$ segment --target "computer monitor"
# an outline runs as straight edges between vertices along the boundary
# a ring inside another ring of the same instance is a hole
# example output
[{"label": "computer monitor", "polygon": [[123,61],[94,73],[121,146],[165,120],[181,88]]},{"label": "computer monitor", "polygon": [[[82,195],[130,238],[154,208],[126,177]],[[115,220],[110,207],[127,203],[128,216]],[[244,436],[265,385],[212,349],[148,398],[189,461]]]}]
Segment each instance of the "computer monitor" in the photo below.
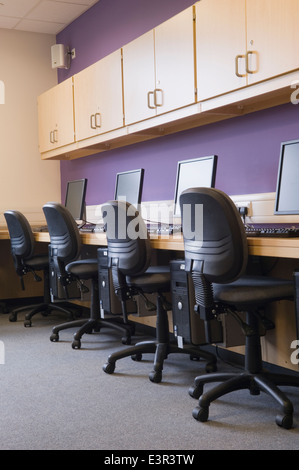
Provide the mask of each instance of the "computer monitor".
[{"label": "computer monitor", "polygon": [[299,214],[299,140],[295,140],[281,143],[279,167],[277,180],[276,195],[274,214]]},{"label": "computer monitor", "polygon": [[144,173],[144,169],[139,169],[117,173],[116,177],[115,196],[115,200],[125,200],[136,207],[140,205],[142,197],[143,181]]},{"label": "computer monitor", "polygon": [[87,179],[78,179],[80,180],[75,180],[67,182],[67,188],[65,202],[65,206],[71,213],[75,220],[85,221],[86,217],[85,210],[86,210],[85,199],[87,183]]},{"label": "computer monitor", "polygon": [[180,209],[179,199],[182,192],[183,191],[189,188],[196,187],[214,187],[218,155],[213,155],[204,157],[180,161],[178,162],[174,200],[174,216],[177,217],[181,216]]}]

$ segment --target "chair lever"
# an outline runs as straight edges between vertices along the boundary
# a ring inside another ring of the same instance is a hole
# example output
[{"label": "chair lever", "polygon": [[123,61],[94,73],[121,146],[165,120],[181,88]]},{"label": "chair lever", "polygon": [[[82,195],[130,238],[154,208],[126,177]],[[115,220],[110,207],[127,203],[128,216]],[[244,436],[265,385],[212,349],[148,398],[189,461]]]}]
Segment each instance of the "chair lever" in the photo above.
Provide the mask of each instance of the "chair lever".
[{"label": "chair lever", "polygon": [[268,318],[264,315],[257,311],[253,312],[266,330],[270,330],[275,328],[275,325],[273,321]]},{"label": "chair lever", "polygon": [[251,327],[245,322],[240,318],[238,314],[230,309],[226,308],[227,312],[231,314],[236,321],[238,322],[241,327],[242,331],[245,336],[252,336],[256,334],[257,333],[256,330]]},{"label": "chair lever", "polygon": [[159,294],[162,300],[163,308],[167,311],[173,310],[172,309],[172,304],[165,298],[163,294],[159,292]]},{"label": "chair lever", "polygon": [[34,280],[37,282],[41,282],[42,280],[42,278],[33,271]]},{"label": "chair lever", "polygon": [[81,293],[84,294],[89,292],[89,289],[82,281],[78,280],[77,281],[78,288],[79,288]]},{"label": "chair lever", "polygon": [[25,291],[25,286],[23,276],[20,276],[21,287],[23,291],[24,289]]},{"label": "chair lever", "polygon": [[143,293],[139,291],[139,295],[141,296],[145,303],[146,310],[151,311],[155,311],[156,309],[156,305],[147,298],[144,294],[145,293]]},{"label": "chair lever", "polygon": [[35,281],[37,282],[41,282],[42,280],[42,278],[33,270],[35,269],[29,268],[27,269],[33,274],[34,278]]}]

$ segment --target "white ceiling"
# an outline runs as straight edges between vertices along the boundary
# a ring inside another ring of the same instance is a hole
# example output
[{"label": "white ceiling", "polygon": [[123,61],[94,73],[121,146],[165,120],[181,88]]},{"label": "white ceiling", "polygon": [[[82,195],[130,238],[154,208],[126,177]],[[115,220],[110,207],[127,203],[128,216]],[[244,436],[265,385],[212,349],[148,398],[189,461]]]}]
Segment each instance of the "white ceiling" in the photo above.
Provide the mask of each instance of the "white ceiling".
[{"label": "white ceiling", "polygon": [[56,34],[62,30],[74,20],[100,0],[0,0],[0,28],[52,34]]}]

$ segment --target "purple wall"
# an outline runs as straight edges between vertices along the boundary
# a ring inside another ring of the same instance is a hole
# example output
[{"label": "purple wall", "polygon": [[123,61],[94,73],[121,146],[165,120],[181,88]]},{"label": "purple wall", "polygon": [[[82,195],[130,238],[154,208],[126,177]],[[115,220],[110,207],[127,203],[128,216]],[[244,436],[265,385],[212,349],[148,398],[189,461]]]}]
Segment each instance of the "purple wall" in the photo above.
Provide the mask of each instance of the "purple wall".
[{"label": "purple wall", "polygon": [[[86,201],[88,205],[100,203],[113,197],[116,172],[143,167],[145,171],[143,201],[173,199],[176,174],[177,161],[212,154],[218,154],[218,164],[216,180],[216,187],[232,195],[239,194],[269,192],[275,191],[280,147],[280,142],[299,138],[299,106],[288,104],[274,108],[164,137],[68,162],[61,161],[62,199],[64,201],[64,189],[68,180],[84,177],[88,178],[88,185]],[[57,36],[57,41],[76,48],[76,57],[69,71],[60,70],[58,76],[61,81],[115,50],[194,3],[186,0],[130,0],[100,0],[98,3]]]},{"label": "purple wall", "polygon": [[69,71],[59,70],[59,81],[69,77],[116,50],[183,10],[194,4],[194,0],[99,0],[99,2],[57,35],[57,43],[62,43],[76,49],[76,58],[73,62]]}]

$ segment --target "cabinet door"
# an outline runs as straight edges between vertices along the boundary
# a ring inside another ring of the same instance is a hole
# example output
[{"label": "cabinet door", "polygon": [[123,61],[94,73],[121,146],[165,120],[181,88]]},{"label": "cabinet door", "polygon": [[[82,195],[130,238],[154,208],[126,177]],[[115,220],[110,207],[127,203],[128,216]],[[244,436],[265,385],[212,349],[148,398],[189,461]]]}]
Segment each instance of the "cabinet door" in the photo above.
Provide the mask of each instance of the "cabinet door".
[{"label": "cabinet door", "polygon": [[39,142],[39,149],[41,153],[49,150],[54,147],[53,142],[53,121],[52,102],[51,98],[53,94],[53,88],[38,97],[38,120]]},{"label": "cabinet door", "polygon": [[120,127],[123,125],[122,75],[121,64],[121,51],[118,50],[89,67],[74,76],[74,92],[75,114],[76,141],[78,141],[101,134]]},{"label": "cabinet door", "polygon": [[196,52],[198,101],[200,101],[246,86],[245,55],[246,50],[245,7],[245,0],[202,0],[196,3]]},{"label": "cabinet door", "polygon": [[123,67],[124,91],[125,124],[129,124],[146,119],[156,115],[156,109],[154,105],[155,73],[154,40],[154,32],[152,30],[123,47]]},{"label": "cabinet door", "polygon": [[249,73],[248,76],[249,83],[253,83],[273,77],[299,68],[298,54],[299,32],[298,24],[299,8],[299,4],[298,0],[247,0],[247,24],[248,34],[247,49],[249,52],[249,70],[257,73]]},{"label": "cabinet door", "polygon": [[195,68],[194,47],[193,7],[190,7],[160,25],[154,30],[155,40],[156,73],[155,96],[155,103],[157,107],[157,114],[164,113],[191,104],[195,102],[195,76],[194,72]]},{"label": "cabinet door", "polygon": [[74,123],[73,100],[73,82],[71,77],[63,82],[44,93],[38,97],[39,140],[39,147],[41,153],[69,144],[74,142]]}]

